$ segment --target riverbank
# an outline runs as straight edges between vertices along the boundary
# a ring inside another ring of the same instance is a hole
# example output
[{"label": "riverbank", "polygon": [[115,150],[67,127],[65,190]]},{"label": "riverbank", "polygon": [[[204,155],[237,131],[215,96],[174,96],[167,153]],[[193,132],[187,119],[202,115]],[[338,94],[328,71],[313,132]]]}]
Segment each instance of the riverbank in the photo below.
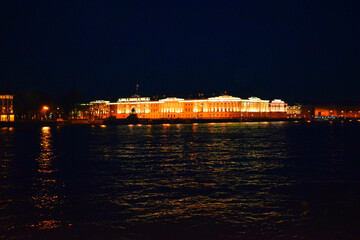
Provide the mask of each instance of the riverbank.
[{"label": "riverbank", "polygon": [[0,122],[0,127],[28,126],[57,126],[80,125],[117,125],[140,124],[181,124],[204,123],[212,123],[235,122],[263,122],[286,121],[306,121],[301,118],[266,118],[238,119],[149,119],[133,118],[131,119],[102,119],[98,120],[80,119],[74,119],[62,121],[24,121],[4,122]]},{"label": "riverbank", "polygon": [[61,126],[84,125],[118,125],[141,124],[147,125],[166,124],[182,124],[205,123],[216,123],[239,122],[273,122],[282,121],[293,122],[297,121],[304,122],[359,122],[360,119],[345,119],[341,118],[331,119],[315,119],[293,118],[262,118],[240,119],[146,119],[135,118],[131,119],[101,119],[97,120],[81,119],[74,119],[62,121],[24,121],[4,122],[0,122],[0,127],[31,126]]}]

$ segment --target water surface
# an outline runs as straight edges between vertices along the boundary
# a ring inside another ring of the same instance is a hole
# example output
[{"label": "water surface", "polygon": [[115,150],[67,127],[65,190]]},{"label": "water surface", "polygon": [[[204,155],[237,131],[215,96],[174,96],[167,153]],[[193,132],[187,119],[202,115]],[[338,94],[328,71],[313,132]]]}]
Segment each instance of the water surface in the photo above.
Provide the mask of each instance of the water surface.
[{"label": "water surface", "polygon": [[360,157],[360,122],[338,123],[263,122],[259,123],[237,123],[109,126],[25,127],[0,128],[0,239],[251,239],[359,239],[360,195],[359,161]]}]

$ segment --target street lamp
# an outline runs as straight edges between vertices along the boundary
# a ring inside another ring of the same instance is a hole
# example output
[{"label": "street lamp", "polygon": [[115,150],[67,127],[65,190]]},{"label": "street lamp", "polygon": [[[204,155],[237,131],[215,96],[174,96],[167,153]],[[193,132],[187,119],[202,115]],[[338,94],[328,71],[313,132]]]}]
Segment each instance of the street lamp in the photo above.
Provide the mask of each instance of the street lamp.
[{"label": "street lamp", "polygon": [[47,106],[43,106],[42,110],[44,115],[45,119],[47,119],[47,112],[49,109],[49,107]]}]

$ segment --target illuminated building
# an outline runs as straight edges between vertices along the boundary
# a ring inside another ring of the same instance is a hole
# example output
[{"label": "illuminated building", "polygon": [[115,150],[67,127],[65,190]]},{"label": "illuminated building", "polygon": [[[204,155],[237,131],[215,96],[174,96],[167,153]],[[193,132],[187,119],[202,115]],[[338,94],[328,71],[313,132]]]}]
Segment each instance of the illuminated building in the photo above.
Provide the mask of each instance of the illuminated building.
[{"label": "illuminated building", "polygon": [[360,107],[356,106],[337,106],[331,105],[329,106],[316,106],[314,112],[314,118],[339,118],[337,117],[344,118],[360,118]]},{"label": "illuminated building", "polygon": [[[104,101],[101,103],[103,107],[108,106],[106,112],[110,114],[104,114],[101,116],[98,112],[100,111],[92,111],[100,118],[104,118],[110,115],[118,119],[124,119],[133,114],[142,119],[231,119],[254,118],[277,118],[286,117],[287,108],[287,104],[283,101],[276,99],[270,102],[269,100],[265,100],[255,97],[251,97],[247,99],[243,99],[227,95],[222,95],[224,96],[213,97],[206,99],[185,99],[173,97],[159,100],[160,101],[151,101],[149,97],[142,97],[136,96],[128,98],[120,98],[117,102],[111,103]],[[92,108],[90,102],[90,113]]]},{"label": "illuminated building", "polygon": [[80,104],[75,108],[72,111],[71,115],[76,118],[85,119],[101,118],[102,119],[110,117],[110,102],[108,101],[100,100],[97,100],[93,101],[89,102],[91,103],[84,104]]},{"label": "illuminated building", "polygon": [[287,112],[287,104],[285,104],[285,102],[279,99],[274,99],[270,104],[270,111],[273,112]]},{"label": "illuminated building", "polygon": [[302,114],[302,106],[298,105],[293,105],[295,106],[287,106],[287,112],[288,118],[305,118],[305,115]]},{"label": "illuminated building", "polygon": [[13,102],[13,95],[0,95],[0,121],[14,121]]},{"label": "illuminated building", "polygon": [[287,109],[287,114],[294,115],[301,115],[301,113],[302,107],[299,105],[295,105],[293,106],[288,106]]},{"label": "illuminated building", "polygon": [[99,100],[94,101],[90,102],[90,112],[91,116],[97,116],[100,118],[106,118],[110,116],[110,110],[109,101]]}]

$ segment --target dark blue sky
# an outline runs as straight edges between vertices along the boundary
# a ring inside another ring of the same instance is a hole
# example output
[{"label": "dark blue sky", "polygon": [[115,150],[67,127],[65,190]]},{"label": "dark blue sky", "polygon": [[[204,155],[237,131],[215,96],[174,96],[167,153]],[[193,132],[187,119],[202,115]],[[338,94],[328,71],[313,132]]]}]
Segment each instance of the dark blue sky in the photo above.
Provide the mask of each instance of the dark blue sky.
[{"label": "dark blue sky", "polygon": [[42,90],[57,95],[63,94],[76,87],[85,98],[101,98],[110,99],[131,95],[135,90],[135,85],[139,82],[142,95],[161,94],[183,96],[200,92],[210,95],[225,92],[244,98],[255,96],[267,99],[280,98],[290,102],[319,101],[359,101],[360,53],[360,4],[355,1],[253,1],[54,1],[11,1],[0,2],[0,91],[22,89]]}]

